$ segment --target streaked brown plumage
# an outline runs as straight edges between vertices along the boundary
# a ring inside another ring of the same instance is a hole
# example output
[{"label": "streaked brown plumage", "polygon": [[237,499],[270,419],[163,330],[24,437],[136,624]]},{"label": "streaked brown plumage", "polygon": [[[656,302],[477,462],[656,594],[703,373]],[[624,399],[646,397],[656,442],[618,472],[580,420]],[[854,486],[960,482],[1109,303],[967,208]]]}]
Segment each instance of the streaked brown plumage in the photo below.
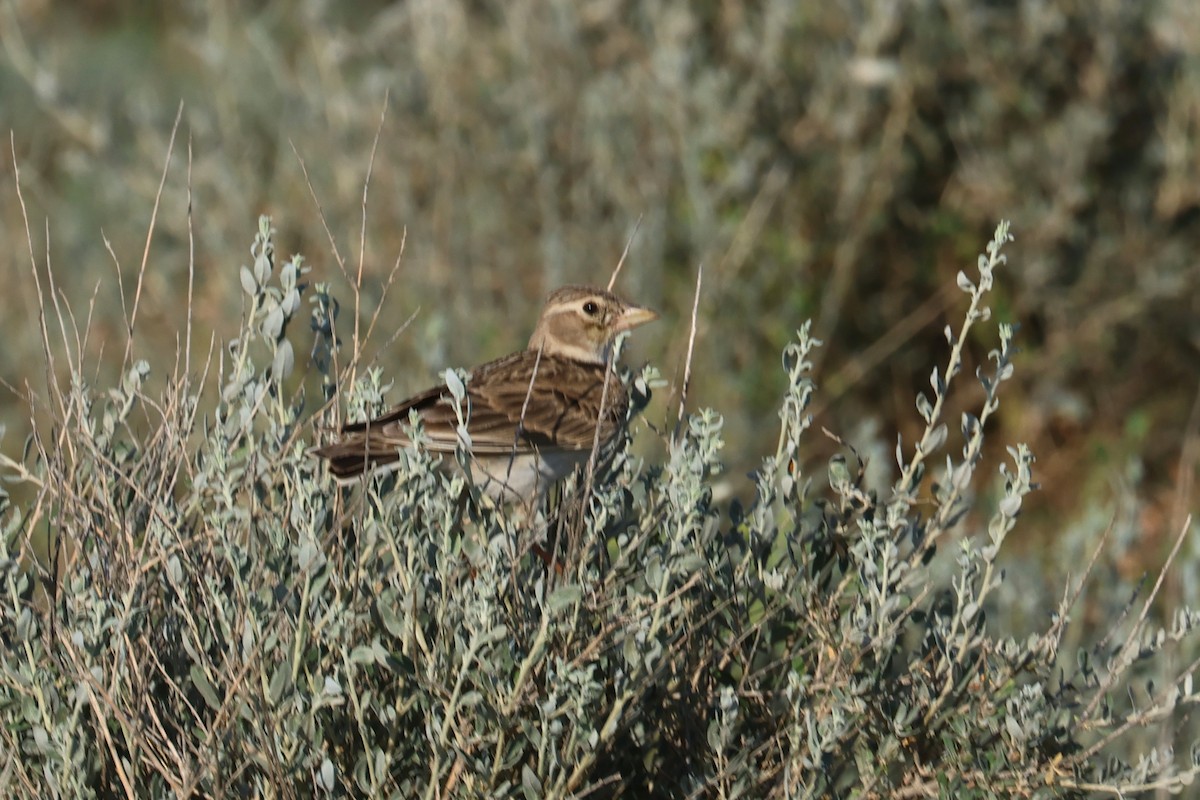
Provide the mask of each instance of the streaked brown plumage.
[{"label": "streaked brown plumage", "polygon": [[[605,290],[570,285],[552,293],[547,300],[527,349],[474,368],[466,385],[463,412],[470,441],[471,479],[496,501],[537,500],[549,486],[586,461],[597,438],[602,447],[616,435],[625,418],[629,392],[607,364],[616,335],[657,318],[657,313],[625,302]],[[328,461],[333,475],[343,481],[397,462],[399,449],[411,445],[407,432],[410,414],[415,411],[422,420],[427,451],[452,455],[459,443],[454,398],[445,383],[414,396],[378,418],[344,426],[341,439],[314,451]]]}]

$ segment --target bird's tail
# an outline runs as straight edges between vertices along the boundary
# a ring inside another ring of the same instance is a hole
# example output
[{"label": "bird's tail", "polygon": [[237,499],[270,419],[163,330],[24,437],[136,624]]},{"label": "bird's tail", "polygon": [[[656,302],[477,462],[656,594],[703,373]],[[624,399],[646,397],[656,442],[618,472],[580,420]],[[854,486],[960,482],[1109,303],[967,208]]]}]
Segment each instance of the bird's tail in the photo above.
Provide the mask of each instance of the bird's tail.
[{"label": "bird's tail", "polygon": [[309,452],[327,461],[332,475],[340,481],[350,480],[359,476],[395,462],[399,459],[399,453],[394,443],[386,447],[378,446],[367,433],[348,435],[338,441],[325,445],[312,448]]}]

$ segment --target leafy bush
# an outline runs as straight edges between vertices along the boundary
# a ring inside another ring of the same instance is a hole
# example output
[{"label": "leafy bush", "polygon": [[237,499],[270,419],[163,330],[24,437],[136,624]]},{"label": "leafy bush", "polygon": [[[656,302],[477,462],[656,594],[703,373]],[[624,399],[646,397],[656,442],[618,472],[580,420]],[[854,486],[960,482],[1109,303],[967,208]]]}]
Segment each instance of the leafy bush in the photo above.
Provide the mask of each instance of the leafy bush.
[{"label": "leafy bush", "polygon": [[[425,452],[412,451],[400,472],[339,491],[310,456],[304,391],[294,387],[291,327],[309,294],[316,369],[328,394],[361,366],[337,336],[337,305],[326,286],[308,287],[301,258],[278,263],[270,222],[264,219],[240,278],[247,308],[240,337],[199,366],[186,346],[162,395],[145,391],[151,366],[128,357],[121,385],[100,392],[76,359],[68,385],[52,384],[44,425],[21,459],[3,458],[8,477],[37,489],[29,504],[2,503],[0,634],[0,778],[9,796],[631,796],[796,797],[1069,796],[1182,788],[1196,775],[1196,756],[1179,761],[1171,748],[1187,731],[1175,711],[1196,701],[1191,671],[1173,663],[1198,617],[1180,608],[1166,630],[1150,626],[1148,612],[1158,589],[1076,653],[1059,652],[1085,574],[1064,588],[1044,630],[1017,639],[992,630],[987,612],[1005,575],[996,560],[1033,484],[1031,450],[1013,446],[997,508],[978,530],[971,511],[986,426],[1013,371],[1013,328],[1002,323],[989,368],[977,374],[984,400],[951,434],[945,408],[969,333],[990,320],[987,298],[1009,234],[1001,224],[973,276],[958,275],[970,307],[959,330],[945,330],[950,355],[916,403],[926,428],[918,443],[896,443],[900,479],[884,494],[870,491],[849,445],[821,479],[803,473],[814,340],[805,324],[782,355],[789,386],[780,407],[778,447],[753,475],[755,500],[723,509],[714,501],[714,477],[721,471],[722,417],[710,410],[694,413],[667,439],[664,463],[647,463],[625,447],[590,480],[570,480],[544,516],[527,520],[481,503],[461,478],[442,475]],[[364,369],[344,401],[355,415],[382,408],[387,387],[378,369]],[[649,367],[632,381],[640,396],[663,383]],[[214,372],[220,399],[211,415],[200,414]],[[1136,696],[1130,682],[1148,674],[1167,677]]]}]

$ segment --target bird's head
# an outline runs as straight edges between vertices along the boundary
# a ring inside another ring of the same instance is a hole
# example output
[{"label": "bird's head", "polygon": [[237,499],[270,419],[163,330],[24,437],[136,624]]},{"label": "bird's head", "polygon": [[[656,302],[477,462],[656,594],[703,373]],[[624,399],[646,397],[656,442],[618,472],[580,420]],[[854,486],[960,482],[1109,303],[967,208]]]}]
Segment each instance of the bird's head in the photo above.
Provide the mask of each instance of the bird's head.
[{"label": "bird's head", "polygon": [[615,338],[621,333],[657,319],[658,315],[655,311],[628,303],[609,292],[598,288],[579,286],[567,286],[556,290],[549,295],[529,343],[529,350],[541,350],[545,354],[591,363],[606,363]]}]

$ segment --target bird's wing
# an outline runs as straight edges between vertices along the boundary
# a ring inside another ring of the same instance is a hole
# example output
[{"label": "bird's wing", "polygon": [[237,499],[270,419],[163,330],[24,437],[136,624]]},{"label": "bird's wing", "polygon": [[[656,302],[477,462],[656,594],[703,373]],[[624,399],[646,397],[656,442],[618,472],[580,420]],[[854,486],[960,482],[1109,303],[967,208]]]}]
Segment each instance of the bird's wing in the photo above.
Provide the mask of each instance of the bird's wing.
[{"label": "bird's wing", "polygon": [[[623,414],[627,398],[619,381],[611,376],[607,395],[603,397],[604,419],[599,419],[606,371],[602,365],[587,364],[549,356],[539,357],[535,351],[522,351],[475,368],[468,382],[462,412],[466,419],[473,452],[478,455],[524,453],[547,447],[568,450],[589,450],[595,441],[596,425],[600,421],[602,443],[610,437]],[[453,452],[458,444],[458,418],[453,397],[445,383],[414,396],[376,419],[345,426],[342,433],[369,440],[370,449],[392,450],[410,443],[407,431],[410,413],[415,410],[421,417],[426,447],[430,452]]]},{"label": "bird's wing", "polygon": [[[546,356],[537,361],[537,353],[530,351],[521,362],[496,362],[494,376],[468,384],[468,390],[476,400],[469,426],[476,452],[481,452],[481,446],[503,453],[511,450],[519,423],[522,431],[521,442],[526,447],[548,447],[566,450],[589,450],[594,445],[597,424],[601,424],[601,442],[606,441],[615,429],[614,422],[622,416],[626,397],[619,382],[612,377],[604,402],[605,413],[601,419],[601,405],[607,371],[605,366]],[[533,373],[533,363],[537,363],[536,379]]]}]

